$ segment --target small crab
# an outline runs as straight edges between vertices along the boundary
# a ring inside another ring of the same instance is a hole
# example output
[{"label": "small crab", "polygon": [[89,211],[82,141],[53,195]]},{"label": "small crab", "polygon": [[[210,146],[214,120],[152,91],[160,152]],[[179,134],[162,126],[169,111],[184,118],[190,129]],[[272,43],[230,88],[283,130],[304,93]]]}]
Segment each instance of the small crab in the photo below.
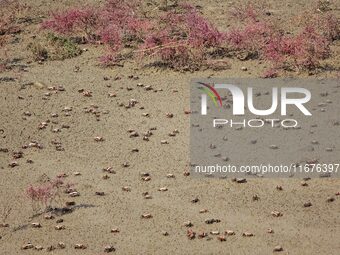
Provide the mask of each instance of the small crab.
[{"label": "small crab", "polygon": [[25,244],[20,248],[24,250],[25,250],[34,248],[33,244],[29,243]]},{"label": "small crab", "polygon": [[132,191],[131,190],[131,188],[127,186],[122,187],[122,190],[128,192]]},{"label": "small crab", "polygon": [[64,230],[65,229],[65,225],[56,225],[55,228],[55,230]]},{"label": "small crab", "polygon": [[186,221],[188,222],[184,222],[183,225],[186,227],[192,227],[193,225],[191,221]]},{"label": "small crab", "polygon": [[187,237],[191,240],[195,238],[196,234],[192,229],[188,229],[187,232]]},{"label": "small crab", "polygon": [[79,192],[75,191],[68,194],[70,195],[68,196],[72,197],[76,197],[80,196]]},{"label": "small crab", "polygon": [[283,216],[283,213],[282,213],[278,211],[272,211],[271,214],[272,215],[275,217],[279,217]]},{"label": "small crab", "polygon": [[154,217],[149,213],[145,213],[141,215],[141,218],[145,219],[149,219]]},{"label": "small crab", "polygon": [[199,240],[200,239],[204,238],[208,236],[208,233],[204,232],[200,232],[198,235]]},{"label": "small crab", "polygon": [[226,236],[224,235],[219,235],[217,238],[218,240],[222,242],[225,241],[226,241]]},{"label": "small crab", "polygon": [[13,168],[19,165],[16,161],[13,161],[9,163],[9,166]]},{"label": "small crab", "polygon": [[168,191],[168,188],[166,187],[162,187],[157,190],[161,191],[165,192],[163,191]]},{"label": "small crab", "polygon": [[41,228],[42,227],[40,223],[36,222],[32,223],[31,222],[31,226],[34,228]]},{"label": "small crab", "polygon": [[250,232],[245,232],[241,235],[245,237],[250,237],[254,236],[254,234]]},{"label": "small crab", "polygon": [[226,229],[225,234],[229,236],[234,235],[235,235],[235,232],[232,230],[227,230]]},{"label": "small crab", "polygon": [[88,247],[86,245],[82,244],[75,244],[74,247],[76,249],[85,249]]},{"label": "small crab", "polygon": [[92,92],[87,90],[85,90],[82,92],[83,96],[88,97],[92,97]]},{"label": "small crab", "polygon": [[97,142],[101,142],[104,141],[104,138],[99,136],[98,136],[93,139]]},{"label": "small crab", "polygon": [[275,252],[279,252],[283,251],[283,250],[282,246],[278,245],[279,246],[275,246],[273,250]]},{"label": "small crab", "polygon": [[121,231],[117,228],[113,228],[113,230],[112,228],[110,232],[113,233],[118,233]]},{"label": "small crab", "polygon": [[65,243],[61,242],[59,242],[58,245],[57,245],[59,249],[64,249],[66,247]]},{"label": "small crab", "polygon": [[105,245],[104,252],[108,253],[113,252],[116,250],[112,245],[107,245],[106,247]]}]

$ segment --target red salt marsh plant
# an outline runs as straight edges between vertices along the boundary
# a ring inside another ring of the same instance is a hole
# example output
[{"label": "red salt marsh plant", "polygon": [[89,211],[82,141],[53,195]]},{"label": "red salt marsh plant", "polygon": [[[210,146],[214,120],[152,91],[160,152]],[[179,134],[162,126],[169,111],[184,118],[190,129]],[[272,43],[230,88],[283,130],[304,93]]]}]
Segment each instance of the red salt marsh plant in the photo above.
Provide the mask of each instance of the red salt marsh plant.
[{"label": "red salt marsh plant", "polygon": [[205,18],[192,6],[183,4],[181,5],[179,10],[170,11],[161,17],[158,27],[154,28],[153,32],[146,36],[144,42],[140,47],[140,52],[142,57],[152,57],[157,59],[171,67],[177,69],[184,67],[191,69],[200,68],[208,58],[208,49],[221,47],[223,43],[223,33],[219,32],[218,29]]},{"label": "red salt marsh plant", "polygon": [[58,202],[56,201],[61,198],[61,194],[62,194],[61,190],[65,190],[66,192],[71,186],[72,188],[73,184],[67,183],[66,184],[62,178],[56,178],[52,180],[51,180],[46,183],[45,183],[38,185],[29,185],[29,186],[26,190],[26,195],[31,201],[33,210],[36,214],[39,210],[43,209],[45,211],[52,206],[54,202]]},{"label": "red salt marsh plant", "polygon": [[201,65],[207,54],[207,49],[211,47],[218,47],[222,42],[223,36],[218,30],[193,7],[189,5],[182,5],[175,10],[167,12],[158,19],[154,20],[147,19],[141,16],[138,12],[138,1],[131,1],[108,0],[101,8],[85,7],[69,10],[63,13],[53,13],[50,19],[43,22],[42,27],[59,34],[70,36],[81,36],[85,42],[98,42],[105,45],[108,53],[100,59],[105,64],[115,63],[124,58],[121,53],[124,47],[133,49],[133,55],[143,58],[148,57],[161,61],[171,67],[176,67],[192,65]]},{"label": "red salt marsh plant", "polygon": [[282,67],[287,69],[292,68],[300,70],[312,70],[318,67],[321,60],[325,59],[331,55],[330,46],[330,41],[323,36],[318,33],[313,27],[306,27],[298,34],[294,36],[284,36],[280,35],[271,37],[265,48],[264,56],[273,63],[275,67],[279,68]]},{"label": "red salt marsh plant", "polygon": [[118,54],[122,47],[140,40],[143,33],[149,29],[149,21],[143,18],[138,15],[138,8],[137,1],[118,0],[107,0],[103,6],[98,8],[88,6],[84,7],[76,8],[71,9],[65,12],[60,12],[52,13],[51,18],[42,23],[42,28],[50,30],[61,35],[76,36],[81,39],[78,41],[93,43],[100,43],[105,45],[108,51],[108,53],[102,59],[104,63],[114,62],[119,59]]},{"label": "red salt marsh plant", "polygon": [[232,28],[227,34],[226,39],[232,51],[241,51],[239,50],[247,51],[251,55],[258,55],[262,53],[263,48],[274,34],[274,31],[270,24],[264,22],[260,22],[252,21],[239,28]]},{"label": "red salt marsh plant", "polygon": [[331,13],[326,12],[324,13],[307,11],[298,16],[297,19],[293,21],[296,22],[299,27],[312,27],[321,34],[320,35],[324,36],[326,40],[332,41],[339,40],[340,38],[340,18]]},{"label": "red salt marsh plant", "polygon": [[336,17],[329,14],[326,15],[320,14],[311,16],[308,22],[303,23],[298,32],[294,34],[286,32],[276,25],[273,25],[270,21],[249,5],[245,7],[237,9],[236,16],[241,18],[241,26],[230,29],[226,36],[230,49],[237,52],[242,51],[246,52],[246,58],[259,58],[268,61],[272,64],[271,68],[265,71],[262,77],[271,78],[276,77],[280,69],[293,71],[314,70],[320,67],[321,61],[327,58],[331,55],[331,50],[330,46],[333,40],[339,39],[339,21]]},{"label": "red salt marsh plant", "polygon": [[[324,13],[311,14],[310,22],[303,23],[296,34],[286,32],[272,21],[273,16],[262,7],[249,3],[232,9],[232,15],[235,19],[235,24],[226,31],[222,31],[201,14],[198,9],[188,4],[180,4],[156,15],[147,17],[141,9],[141,1],[113,0],[107,0],[101,7],[97,8],[89,6],[74,8],[62,13],[53,13],[50,19],[43,22],[42,27],[62,35],[80,39],[79,42],[86,43],[97,43],[105,45],[107,52],[100,60],[105,65],[114,65],[125,59],[137,59],[141,62],[152,60],[152,65],[156,64],[178,70],[197,70],[203,67],[214,68],[214,62],[218,62],[220,66],[228,67],[227,56],[242,56],[241,60],[252,59],[261,59],[269,62],[272,66],[263,76],[270,78],[278,75],[277,70],[313,70],[319,67],[321,61],[331,55],[330,44],[335,40],[339,40],[339,20],[330,14]],[[311,26],[311,22],[316,26]]]},{"label": "red salt marsh plant", "polygon": [[98,21],[97,13],[94,8],[89,8],[84,7],[82,8],[76,8],[68,10],[62,13],[52,13],[52,18],[43,22],[42,27],[48,29],[52,30],[60,34],[66,35],[70,35],[78,33],[84,36],[89,40],[94,33],[93,29],[94,29]]}]

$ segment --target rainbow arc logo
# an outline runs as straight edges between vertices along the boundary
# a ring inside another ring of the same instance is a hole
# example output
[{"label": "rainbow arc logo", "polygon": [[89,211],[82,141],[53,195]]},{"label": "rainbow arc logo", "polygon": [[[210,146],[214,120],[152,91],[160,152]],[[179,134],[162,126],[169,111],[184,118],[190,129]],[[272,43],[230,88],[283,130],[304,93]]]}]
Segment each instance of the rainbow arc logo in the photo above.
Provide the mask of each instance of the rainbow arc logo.
[{"label": "rainbow arc logo", "polygon": [[197,83],[205,87],[199,87],[199,89],[206,93],[212,100],[215,106],[218,107],[218,104],[221,108],[222,106],[222,100],[220,96],[216,90],[215,89],[215,88],[208,84],[201,82],[199,82]]}]

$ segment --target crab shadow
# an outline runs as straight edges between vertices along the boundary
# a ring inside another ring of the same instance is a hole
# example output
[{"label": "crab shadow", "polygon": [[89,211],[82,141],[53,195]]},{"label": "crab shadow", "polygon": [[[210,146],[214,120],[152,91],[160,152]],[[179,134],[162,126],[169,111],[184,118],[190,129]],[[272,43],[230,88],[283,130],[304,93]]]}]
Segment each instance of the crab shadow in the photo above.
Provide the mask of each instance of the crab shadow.
[{"label": "crab shadow", "polygon": [[[55,208],[50,207],[43,211],[35,214],[30,218],[31,220],[40,216],[46,213],[49,213],[55,216],[62,216],[66,214],[69,214],[75,211],[75,210],[82,209],[92,208],[96,207],[96,205],[90,204],[78,204],[80,205],[76,205],[67,207],[53,207]],[[31,225],[28,223],[24,224],[21,224],[13,229],[13,233],[14,232],[21,230],[25,230],[26,229]]]}]

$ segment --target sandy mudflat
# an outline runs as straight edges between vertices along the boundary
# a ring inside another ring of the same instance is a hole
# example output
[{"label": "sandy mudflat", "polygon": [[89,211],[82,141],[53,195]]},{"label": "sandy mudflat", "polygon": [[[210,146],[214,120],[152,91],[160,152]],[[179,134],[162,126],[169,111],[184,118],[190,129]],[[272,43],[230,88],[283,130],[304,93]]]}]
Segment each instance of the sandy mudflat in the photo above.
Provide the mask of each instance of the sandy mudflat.
[{"label": "sandy mudflat", "polygon": [[[28,41],[39,30],[37,24],[30,24],[22,34],[15,35],[19,42],[8,45],[0,51],[14,61],[12,70],[0,73],[0,78],[9,77],[15,80],[0,79],[0,149],[0,215],[1,222],[4,208],[12,209],[5,221],[9,226],[0,228],[0,254],[104,254],[104,246],[113,245],[116,250],[114,254],[272,254],[275,246],[281,245],[284,250],[277,254],[318,254],[337,255],[340,250],[340,180],[335,178],[312,179],[301,185],[302,179],[247,179],[247,183],[238,183],[223,179],[193,178],[182,173],[189,171],[189,115],[184,113],[190,109],[189,91],[190,80],[194,78],[221,77],[259,77],[268,64],[254,60],[244,61],[230,60],[231,68],[223,71],[203,71],[183,73],[153,68],[143,68],[131,61],[127,61],[123,67],[103,68],[98,66],[97,58],[102,52],[102,47],[85,45],[88,50],[78,57],[61,61],[48,61],[41,64],[30,62],[30,54],[25,50]],[[64,179],[73,184],[81,196],[73,197],[63,194],[61,204],[71,200],[75,202],[72,212],[63,215],[55,214],[54,219],[46,220],[43,213],[34,217],[30,200],[25,195],[25,190],[31,184],[40,184],[63,173],[69,176]],[[202,7],[202,12],[220,24],[232,22],[225,13],[230,3],[214,0],[194,1]],[[304,10],[310,1],[269,1],[274,13],[284,19]],[[45,14],[48,10],[72,5],[67,1],[56,1],[32,0],[27,2],[35,7],[35,11]],[[333,56],[326,61],[339,67],[339,41],[333,46]],[[337,71],[324,71],[308,78],[333,78],[337,76]],[[226,236],[226,242],[220,242],[213,231],[219,231],[222,235],[227,230],[235,231],[235,235]],[[13,161],[13,152],[23,151],[23,157],[15,160],[19,165],[12,168],[7,165]],[[331,132],[326,140],[331,145],[339,146],[339,137]],[[42,246],[43,250],[21,250],[22,245],[29,243]],[[128,104],[131,98],[139,102],[132,108],[120,107],[119,103]],[[189,240],[186,233],[189,228],[196,232],[196,239]],[[34,141],[42,145],[41,149],[35,147],[21,148]],[[309,74],[290,72],[286,76],[305,77]],[[151,181],[142,181],[141,172],[149,173]],[[143,132],[152,131],[149,141],[143,141]],[[75,251],[74,244],[85,244],[87,249]],[[84,97],[79,89],[91,91],[93,97]],[[129,128],[139,132],[139,137],[130,137]],[[62,86],[66,91],[48,90],[51,86]],[[339,96],[329,95],[334,104],[339,103]],[[217,219],[221,221],[210,224],[205,223],[205,219]],[[45,129],[38,129],[40,122],[49,122]],[[93,113],[86,113],[86,109],[94,109],[99,112],[97,117]],[[208,238],[197,238],[202,231],[208,233]],[[340,162],[339,147],[335,147],[332,155],[337,154]],[[41,228],[32,228],[31,223],[40,222]],[[173,137],[167,135],[176,129],[180,132]],[[56,225],[65,225],[65,230],[55,230]],[[116,173],[102,172],[110,166]],[[51,253],[46,250],[50,245],[57,248]],[[278,217],[271,215],[275,210],[283,214]],[[152,198],[146,200],[143,192],[148,192]],[[58,248],[59,241],[67,246],[63,249]],[[152,214],[152,218],[141,218],[146,213]],[[241,236],[245,232],[253,233],[251,237]],[[119,228],[119,233],[110,233],[113,228]],[[94,137],[102,137],[104,141],[96,142]],[[320,147],[320,157],[327,153]],[[166,113],[172,113],[174,118],[167,118]],[[97,196],[95,192],[104,192],[104,196]],[[109,97],[108,93],[115,93],[117,97]],[[71,107],[73,111],[64,111],[65,107]],[[161,144],[161,140],[167,140],[169,144]],[[152,86],[152,90],[144,89],[147,85]],[[247,67],[248,71],[241,71],[242,66]],[[308,150],[307,146],[300,148],[304,152]],[[303,205],[308,202],[312,203],[308,208]],[[167,174],[173,174],[175,178],[168,178]],[[327,202],[327,198],[333,198],[333,202]],[[102,1],[87,1],[95,4]],[[63,223],[55,223],[62,218]],[[140,82],[144,87],[136,86]],[[274,233],[268,233],[269,227]],[[139,152],[132,152],[135,147]],[[193,224],[187,227],[189,221]]]}]

